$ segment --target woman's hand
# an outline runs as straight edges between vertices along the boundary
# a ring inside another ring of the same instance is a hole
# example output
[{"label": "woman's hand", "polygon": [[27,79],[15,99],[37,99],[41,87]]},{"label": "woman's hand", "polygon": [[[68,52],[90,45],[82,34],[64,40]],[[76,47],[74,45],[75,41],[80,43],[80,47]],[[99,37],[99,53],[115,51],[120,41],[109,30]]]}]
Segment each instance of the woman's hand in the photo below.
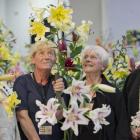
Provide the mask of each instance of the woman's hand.
[{"label": "woman's hand", "polygon": [[140,128],[136,128],[137,137],[140,138]]},{"label": "woman's hand", "polygon": [[57,93],[58,92],[62,92],[64,89],[64,83],[62,78],[60,78],[52,82],[53,87],[55,92]]},{"label": "woman's hand", "polygon": [[132,128],[131,130],[132,134],[132,137],[136,140],[137,140],[137,136],[136,129]]},{"label": "woman's hand", "polygon": [[132,135],[132,137],[135,139],[133,140],[138,140],[139,137],[140,139],[140,128],[133,128],[131,129]]}]

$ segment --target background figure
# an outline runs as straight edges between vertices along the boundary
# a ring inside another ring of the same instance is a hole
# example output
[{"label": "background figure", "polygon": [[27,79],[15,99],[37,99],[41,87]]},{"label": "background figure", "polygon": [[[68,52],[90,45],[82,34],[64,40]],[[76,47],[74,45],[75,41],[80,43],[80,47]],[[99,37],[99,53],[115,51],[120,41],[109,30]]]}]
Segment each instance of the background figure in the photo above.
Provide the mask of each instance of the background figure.
[{"label": "background figure", "polygon": [[[22,140],[62,140],[63,138],[63,133],[60,129],[61,125],[60,123],[57,124],[52,126],[52,125],[46,122],[44,125],[39,128],[38,129],[38,124],[36,121],[35,116],[36,112],[40,110],[38,106],[36,104],[36,100],[39,100],[41,103],[46,104],[49,99],[56,96],[56,92],[59,94],[64,88],[64,82],[62,78],[60,78],[56,80],[55,79],[53,75],[51,75],[51,70],[53,66],[56,62],[56,55],[54,50],[55,44],[50,41],[44,42],[40,41],[34,45],[33,46],[31,54],[31,63],[33,66],[33,72],[23,75],[16,79],[14,86],[14,90],[17,92],[18,96],[21,101],[21,104],[17,107],[16,111],[17,113],[17,117],[19,121],[19,125],[21,137]],[[62,119],[61,112],[62,111],[58,111],[57,115],[58,119]],[[64,98],[64,96],[62,93],[62,98]]]},{"label": "background figure", "polygon": [[[77,136],[73,135],[72,140],[86,140],[84,139],[91,140],[129,140],[129,133],[127,116],[125,102],[124,104],[124,99],[122,95],[119,91],[116,91],[116,93],[111,93],[103,91],[101,92],[103,93],[97,92],[95,92],[91,91],[92,100],[90,104],[92,110],[93,109],[101,107],[102,107],[102,104],[110,105],[111,109],[111,113],[106,119],[110,124],[106,126],[105,125],[101,126],[103,127],[100,131],[95,134],[93,132],[94,124],[90,121],[88,126],[79,126],[79,135]],[[103,71],[106,67],[108,63],[108,59],[109,57],[107,52],[102,47],[98,46],[86,46],[82,52],[82,62],[83,70],[85,73],[85,79],[86,85],[102,84],[111,85],[102,74]]]},{"label": "background figure", "polygon": [[[140,109],[140,94],[139,96],[140,92],[140,69],[137,69],[134,71],[127,77],[124,88],[124,94],[126,102],[127,110],[128,111],[129,123],[131,122],[131,116],[135,116],[137,111]],[[133,139],[137,140],[140,139],[140,128],[136,128],[138,129],[131,129],[132,135],[131,139],[133,140]]]}]

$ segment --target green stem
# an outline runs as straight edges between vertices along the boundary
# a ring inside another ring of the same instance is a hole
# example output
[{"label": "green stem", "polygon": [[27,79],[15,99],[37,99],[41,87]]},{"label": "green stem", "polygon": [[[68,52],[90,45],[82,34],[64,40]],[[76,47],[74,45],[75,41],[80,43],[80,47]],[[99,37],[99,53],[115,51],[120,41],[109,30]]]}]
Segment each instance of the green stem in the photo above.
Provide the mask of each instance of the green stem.
[{"label": "green stem", "polygon": [[66,132],[64,130],[64,139],[62,140],[66,140]]},{"label": "green stem", "polygon": [[69,140],[70,138],[68,130],[67,130],[65,131],[64,132],[64,139],[62,140]]},{"label": "green stem", "polygon": [[64,100],[61,96],[61,93],[56,93],[56,97],[61,105],[61,107],[66,109],[67,108],[65,104]]}]

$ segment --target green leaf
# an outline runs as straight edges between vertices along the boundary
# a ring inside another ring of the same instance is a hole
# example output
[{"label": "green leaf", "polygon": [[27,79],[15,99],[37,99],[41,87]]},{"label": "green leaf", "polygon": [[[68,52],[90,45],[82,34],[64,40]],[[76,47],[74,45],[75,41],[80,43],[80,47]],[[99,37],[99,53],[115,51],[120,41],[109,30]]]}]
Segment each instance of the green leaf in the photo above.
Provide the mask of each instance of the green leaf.
[{"label": "green leaf", "polygon": [[75,47],[75,48],[70,55],[72,58],[73,58],[79,54],[81,53],[82,47]]}]

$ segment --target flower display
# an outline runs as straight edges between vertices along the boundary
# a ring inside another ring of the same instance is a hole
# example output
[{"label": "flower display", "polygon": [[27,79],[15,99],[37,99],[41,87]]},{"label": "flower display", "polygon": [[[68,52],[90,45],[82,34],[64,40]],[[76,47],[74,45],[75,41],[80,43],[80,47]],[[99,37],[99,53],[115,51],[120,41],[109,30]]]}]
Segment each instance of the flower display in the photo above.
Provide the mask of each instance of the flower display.
[{"label": "flower display", "polygon": [[6,26],[1,20],[0,23],[0,76],[4,74],[7,74],[11,68],[15,67],[17,64],[18,63],[20,62],[20,56],[18,52],[14,51],[13,51],[12,47],[13,49],[13,43],[15,43],[15,38],[13,34]]},{"label": "flower display", "polygon": [[109,64],[107,68],[104,72],[104,74],[107,79],[110,83],[112,83],[113,86],[118,88],[118,89],[122,90],[127,76],[128,76],[130,72],[129,59],[128,55],[127,54],[125,45],[123,40],[122,39],[122,43],[121,45],[118,41],[118,43],[114,45],[112,45],[112,58],[109,60]]},{"label": "flower display", "polygon": [[18,98],[17,100],[17,96],[16,92],[13,92],[11,87],[10,89],[9,86],[6,82],[0,82],[0,92],[1,90],[0,95],[0,104],[1,102],[4,107],[9,117],[12,117],[15,107],[21,102]]},{"label": "flower display", "polygon": [[[46,6],[48,7],[40,8],[32,7],[33,11],[34,11],[33,15],[30,20],[30,27],[29,31],[32,36],[33,34],[35,38],[35,42],[37,41],[46,39],[47,40],[51,40],[56,44],[57,48],[56,47],[57,57],[57,62],[52,71],[52,73],[57,73],[61,76],[63,76],[67,81],[70,85],[72,81],[72,77],[76,78],[74,79],[78,79],[81,77],[82,73],[80,59],[80,53],[83,48],[87,42],[88,38],[91,33],[91,29],[92,23],[91,21],[83,21],[82,20],[81,25],[76,25],[72,20],[73,9],[69,7],[65,7],[61,1],[57,6],[52,5]],[[48,16],[44,16],[46,15],[46,12]]]},{"label": "flower display", "polygon": [[101,84],[97,85],[94,89],[94,86],[85,86],[85,82],[84,81],[80,81],[73,79],[72,84],[72,85],[63,91],[65,94],[69,94],[70,96],[70,101],[68,107],[64,106],[63,107],[60,101],[59,103],[59,100],[54,98],[50,98],[48,101],[47,105],[44,105],[39,101],[36,102],[37,106],[39,106],[40,110],[36,113],[36,117],[37,121],[40,120],[38,124],[39,127],[45,123],[46,121],[53,125],[56,123],[57,123],[56,114],[58,107],[62,106],[63,113],[62,115],[64,119],[64,122],[62,122],[62,126],[61,129],[65,132],[69,130],[70,129],[73,131],[76,136],[79,134],[78,126],[81,125],[88,125],[88,124],[91,119],[94,124],[94,128],[93,133],[97,133],[101,128],[102,130],[102,125],[109,125],[109,123],[105,118],[111,113],[111,109],[110,106],[104,105],[100,108],[93,109],[87,106],[87,104],[90,104],[91,100],[91,98],[90,91],[93,90],[95,91],[99,89],[106,92],[114,92],[115,90],[114,88],[106,85]]},{"label": "flower display", "polygon": [[[64,118],[64,122],[60,122],[63,124],[61,128],[65,133],[69,129],[73,131],[75,135],[79,135],[78,125],[88,125],[91,116],[95,113],[95,117],[93,121],[95,127],[95,131],[98,132],[98,130],[102,128],[101,126],[102,124],[106,125],[110,124],[105,119],[110,113],[110,107],[104,105],[103,107],[93,113],[91,109],[85,105],[89,104],[92,98],[90,94],[91,90],[92,90],[90,86],[85,86],[85,81],[79,81],[82,75],[82,72],[80,60],[80,55],[81,51],[84,47],[88,40],[89,34],[90,36],[92,23],[91,21],[82,21],[81,24],[77,26],[72,20],[72,16],[73,10],[69,7],[65,7],[61,2],[57,6],[51,5],[42,9],[40,8],[33,10],[35,13],[31,20],[31,25],[29,30],[31,35],[34,35],[35,41],[44,40],[44,39],[48,40],[52,40],[56,45],[57,62],[53,69],[52,73],[57,73],[65,78],[68,83],[69,87],[63,91],[63,94],[70,94],[70,101],[67,107],[61,99],[61,94],[56,94],[56,98],[50,98],[47,103],[47,106],[38,101],[36,103],[40,110],[36,113],[35,117],[38,122],[38,127],[42,126],[46,121],[53,125],[58,122],[56,115],[59,108],[63,111],[62,116]],[[115,92],[114,88],[107,86],[102,85],[98,86],[93,90],[95,91],[101,87],[101,90],[109,90]],[[34,31],[32,30],[35,23],[39,23],[40,21],[41,28]],[[49,13],[47,17],[44,16],[46,11]],[[47,28],[51,29],[46,31],[46,27]]]},{"label": "flower display", "polygon": [[[0,22],[0,103],[4,108],[8,116],[9,117],[13,117],[15,109],[15,108],[20,102],[21,101],[17,99],[17,95],[16,93],[12,91],[12,80],[15,80],[16,77],[19,76],[20,72],[19,69],[16,68],[20,61],[20,54],[15,51],[13,51],[13,47],[15,42],[15,38],[13,34],[1,20]],[[11,82],[6,82],[9,81]]]}]

